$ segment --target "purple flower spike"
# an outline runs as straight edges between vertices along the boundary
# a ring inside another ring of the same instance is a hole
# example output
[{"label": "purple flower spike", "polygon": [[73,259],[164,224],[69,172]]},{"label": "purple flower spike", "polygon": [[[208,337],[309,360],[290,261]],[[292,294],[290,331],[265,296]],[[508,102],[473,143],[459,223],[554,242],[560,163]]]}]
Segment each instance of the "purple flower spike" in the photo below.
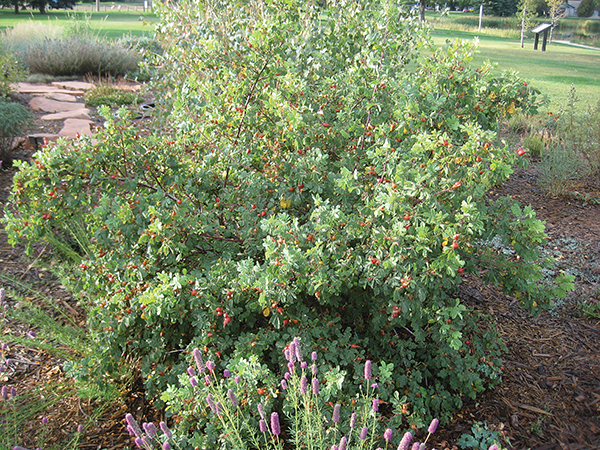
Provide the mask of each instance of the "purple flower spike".
[{"label": "purple flower spike", "polygon": [[339,450],[339,447],[336,445],[332,445],[331,450]]},{"label": "purple flower spike", "polygon": [[287,371],[284,375],[284,379],[289,381],[291,378],[291,374],[288,372]]},{"label": "purple flower spike", "polygon": [[314,395],[318,395],[319,393],[319,381],[317,378],[313,378],[312,381],[312,391]]},{"label": "purple flower spike", "polygon": [[268,429],[265,420],[261,419],[259,422],[259,428],[262,433],[268,432],[267,431]]},{"label": "purple flower spike", "polygon": [[277,412],[273,412],[271,415],[271,430],[273,434],[273,435],[278,436],[280,435],[280,428],[279,417]]},{"label": "purple flower spike", "polygon": [[192,377],[196,376],[196,372],[194,368],[190,366],[190,367],[187,368],[187,372],[190,377]]},{"label": "purple flower spike", "polygon": [[303,361],[302,361],[300,366],[302,370],[303,369],[306,369],[308,365],[307,362]]},{"label": "purple flower spike", "polygon": [[411,441],[413,436],[410,432],[406,432],[403,437],[397,449],[398,450],[408,450],[408,447]]},{"label": "purple flower spike", "polygon": [[289,348],[284,350],[284,355],[287,361],[293,363],[292,360],[292,353]]},{"label": "purple flower spike", "polygon": [[[25,448],[20,446],[16,446],[11,450],[29,450]],[[3,292],[3,289],[2,290]]]},{"label": "purple flower spike", "polygon": [[228,392],[228,396],[232,403],[233,407],[237,407],[239,404],[239,402],[233,390],[229,389]]},{"label": "purple flower spike", "polygon": [[6,400],[8,397],[9,391],[8,387],[4,385],[0,389],[0,395],[3,400]]},{"label": "purple flower spike", "polygon": [[145,423],[143,424],[143,428],[147,435],[151,438],[153,438],[156,434],[158,430],[157,429],[155,425],[151,422],[149,423]]},{"label": "purple flower spike", "polygon": [[78,425],[77,429],[77,433],[83,433],[85,429],[83,425],[81,424],[79,425]]},{"label": "purple flower spike", "polygon": [[282,379],[280,384],[282,389],[283,390],[287,390],[287,386],[288,387],[287,383],[285,379]]},{"label": "purple flower spike", "polygon": [[265,420],[266,417],[265,416],[264,408],[262,403],[260,403],[257,405],[257,409],[261,418],[261,419]]},{"label": "purple flower spike", "polygon": [[426,445],[425,443],[421,443],[419,447],[419,450],[426,450]]},{"label": "purple flower spike", "polygon": [[206,368],[211,372],[213,371],[215,367],[215,363],[214,362],[209,360],[209,361],[206,362]]},{"label": "purple flower spike", "polygon": [[43,418],[42,416],[41,423],[45,425],[48,423],[48,417],[44,416]]},{"label": "purple flower spike", "polygon": [[352,413],[350,419],[350,428],[354,428],[356,424],[357,416],[357,414],[356,413]]},{"label": "purple flower spike", "polygon": [[428,433],[432,434],[436,431],[439,424],[439,420],[436,418],[434,418],[430,424],[428,428]]},{"label": "purple flower spike", "polygon": [[215,406],[216,406],[216,414],[220,417],[222,413],[223,410],[222,405],[220,402],[217,402]]},{"label": "purple flower spike", "polygon": [[488,450],[497,450],[499,449],[498,445],[494,444],[491,446],[490,446]]},{"label": "purple flower spike", "polygon": [[126,429],[131,436],[135,436],[136,435],[134,429],[129,425],[127,425]]},{"label": "purple flower spike", "polygon": [[371,383],[371,388],[375,388],[374,389],[379,387],[379,384],[377,383],[373,383],[372,385]]},{"label": "purple flower spike", "polygon": [[415,442],[415,444],[414,442],[411,448],[411,450],[420,450],[420,444],[419,442]]},{"label": "purple flower spike", "polygon": [[311,369],[311,373],[312,371],[313,376],[318,374],[318,369],[316,364],[312,364]]},{"label": "purple flower spike", "polygon": [[340,418],[341,406],[340,404],[335,404],[334,406],[332,420],[334,423],[338,423],[340,422]]},{"label": "purple flower spike", "polygon": [[210,408],[213,413],[216,413],[217,410],[212,397],[212,394],[208,394],[206,398],[208,404]]},{"label": "purple flower spike", "polygon": [[317,352],[315,351],[314,350],[311,354],[311,359],[312,361],[316,361],[317,359]]},{"label": "purple flower spike", "polygon": [[168,427],[166,423],[161,421],[159,424],[159,426],[162,431],[167,438],[171,439],[173,436],[173,435],[171,431]]},{"label": "purple flower spike", "polygon": [[140,437],[141,437],[142,433],[140,428],[139,426],[133,417],[129,412],[125,417],[126,423],[131,427],[133,431],[135,436]]},{"label": "purple flower spike", "polygon": [[199,349],[195,348],[192,352],[197,368],[200,373],[204,372],[205,368],[205,364],[204,363]]},{"label": "purple flower spike", "polygon": [[10,390],[10,395],[14,400],[17,396],[17,393],[15,388],[13,387],[11,387]]},{"label": "purple flower spike", "polygon": [[206,385],[209,385],[211,381],[211,379],[210,375],[206,374],[208,375],[205,375],[204,380]]},{"label": "purple flower spike", "polygon": [[306,394],[307,392],[307,378],[304,374],[301,378],[300,385],[300,391],[302,394]]},{"label": "purple flower spike", "polygon": [[293,374],[294,372],[295,374],[295,367],[293,363],[288,363],[287,366],[289,372]]},{"label": "purple flower spike", "polygon": [[384,439],[389,442],[391,439],[393,434],[393,430],[389,428],[387,428],[384,433]]},{"label": "purple flower spike", "polygon": [[234,378],[234,382],[237,384],[239,384],[241,381],[241,377],[237,376]]},{"label": "purple flower spike", "polygon": [[230,376],[230,371],[228,369],[224,369],[223,373],[223,377],[225,378],[229,378]]},{"label": "purple flower spike", "polygon": [[367,360],[365,363],[364,374],[364,378],[367,379],[367,380],[372,378],[372,364],[371,360]]},{"label": "purple flower spike", "polygon": [[359,437],[362,440],[366,440],[368,436],[368,427],[364,426],[361,430]]},{"label": "purple flower spike", "polygon": [[142,448],[143,446],[143,442],[141,438],[139,437],[138,437],[133,440],[138,448]]},{"label": "purple flower spike", "polygon": [[341,438],[339,446],[339,450],[346,450],[347,448],[347,439],[345,436]]},{"label": "purple flower spike", "polygon": [[33,339],[37,338],[36,337],[36,333],[33,331],[29,331],[27,334],[27,336]]},{"label": "purple flower spike", "polygon": [[168,441],[164,441],[162,445],[162,449],[165,450],[171,450],[171,447]]},{"label": "purple flower spike", "polygon": [[302,354],[300,346],[300,342],[298,338],[296,336],[293,341],[295,343],[294,348],[295,355],[297,360],[300,362],[303,360]]},{"label": "purple flower spike", "polygon": [[198,384],[198,382],[195,376],[194,378],[193,375],[190,379],[190,383],[192,387],[196,387]]},{"label": "purple flower spike", "polygon": [[378,412],[379,408],[379,399],[373,399],[372,402],[372,408],[373,412]]}]

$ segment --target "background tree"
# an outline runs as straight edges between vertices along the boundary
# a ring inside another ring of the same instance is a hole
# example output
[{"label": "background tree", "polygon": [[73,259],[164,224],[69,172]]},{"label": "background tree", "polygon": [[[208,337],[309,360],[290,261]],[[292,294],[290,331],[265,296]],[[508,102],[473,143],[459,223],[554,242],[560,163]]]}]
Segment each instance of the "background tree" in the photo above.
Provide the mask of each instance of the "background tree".
[{"label": "background tree", "polygon": [[23,7],[23,3],[19,0],[0,0],[0,6],[5,7],[14,7],[15,13],[16,14],[18,14],[21,7]]},{"label": "background tree", "polygon": [[488,0],[484,3],[486,14],[496,16],[506,17],[514,15],[517,11],[518,0]]},{"label": "background tree", "polygon": [[550,18],[552,26],[550,30],[550,35],[549,40],[552,44],[553,35],[553,31],[558,22],[564,15],[566,11],[562,7],[564,2],[561,0],[546,0],[547,5],[549,10],[548,14]]},{"label": "background tree", "polygon": [[577,9],[577,16],[580,17],[590,17],[594,14],[595,4],[594,0],[582,0],[582,1]]},{"label": "background tree", "polygon": [[520,20],[521,32],[521,49],[524,45],[524,39],[526,30],[530,28],[532,24],[532,20],[537,14],[536,8],[537,4],[537,0],[522,0],[519,2],[517,16]]}]

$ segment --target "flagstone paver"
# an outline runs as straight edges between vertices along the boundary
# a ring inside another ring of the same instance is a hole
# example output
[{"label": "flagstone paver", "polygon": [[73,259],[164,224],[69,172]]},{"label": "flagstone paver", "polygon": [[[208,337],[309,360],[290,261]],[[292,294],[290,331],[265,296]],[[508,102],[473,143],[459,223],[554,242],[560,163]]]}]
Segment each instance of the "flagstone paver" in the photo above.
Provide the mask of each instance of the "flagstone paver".
[{"label": "flagstone paver", "polygon": [[33,110],[39,110],[50,113],[63,112],[67,111],[80,110],[84,105],[80,103],[65,102],[54,100],[44,97],[35,97],[30,100],[29,105]]},{"label": "flagstone paver", "polygon": [[90,129],[90,125],[94,125],[94,122],[90,120],[78,119],[66,119],[64,123],[64,127],[60,130],[59,134],[66,137],[71,138],[77,138],[84,135],[89,136],[93,134]]},{"label": "flagstone paver", "polygon": [[63,111],[55,113],[42,116],[40,119],[50,121],[56,120],[75,119],[83,119],[90,120],[89,114],[90,110],[86,108],[75,109],[77,110],[67,111]]},{"label": "flagstone paver", "polygon": [[56,81],[52,82],[52,86],[64,89],[77,90],[81,90],[86,91],[91,89],[95,86],[91,83],[79,81]]}]

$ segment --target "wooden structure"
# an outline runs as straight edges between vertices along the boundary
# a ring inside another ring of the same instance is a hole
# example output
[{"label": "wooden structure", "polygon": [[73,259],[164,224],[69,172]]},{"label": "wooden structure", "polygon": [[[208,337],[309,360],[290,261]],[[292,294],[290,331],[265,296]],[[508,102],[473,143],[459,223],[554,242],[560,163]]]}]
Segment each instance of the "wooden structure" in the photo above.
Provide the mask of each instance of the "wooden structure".
[{"label": "wooden structure", "polygon": [[553,25],[549,23],[543,23],[532,29],[532,32],[535,33],[534,50],[538,48],[539,37],[543,32],[543,38],[542,47],[541,51],[545,51],[546,49],[547,38],[548,32]]}]

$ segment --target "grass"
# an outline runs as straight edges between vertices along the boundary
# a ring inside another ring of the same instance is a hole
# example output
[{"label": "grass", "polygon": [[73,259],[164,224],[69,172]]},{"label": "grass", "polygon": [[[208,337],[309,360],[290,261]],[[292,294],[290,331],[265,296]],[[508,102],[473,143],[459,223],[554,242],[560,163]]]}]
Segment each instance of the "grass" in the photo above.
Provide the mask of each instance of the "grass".
[{"label": "grass", "polygon": [[527,40],[521,49],[519,39],[495,36],[469,31],[445,30],[437,27],[433,32],[434,42],[438,45],[442,45],[448,40],[457,38],[469,40],[479,37],[479,52],[475,55],[474,64],[480,64],[487,60],[497,63],[497,71],[516,71],[531,85],[550,97],[549,110],[555,111],[566,102],[568,92],[571,84],[575,85],[578,97],[582,99],[581,108],[587,103],[594,104],[600,99],[600,51],[576,47],[570,45],[555,43],[548,45],[545,52],[533,51],[533,40]]},{"label": "grass", "polygon": [[124,4],[122,10],[112,9],[113,3],[102,3],[101,12],[87,10],[83,11],[48,10],[43,16],[38,10],[25,10],[16,15],[12,9],[6,9],[0,10],[0,30],[14,26],[19,23],[28,21],[49,23],[67,27],[72,24],[75,19],[84,21],[89,19],[89,23],[91,31],[105,37],[112,39],[131,34],[136,36],[151,35],[154,29],[154,24],[157,20],[157,16],[151,12],[143,12],[143,10],[132,10],[128,11],[123,9],[135,4]]}]

